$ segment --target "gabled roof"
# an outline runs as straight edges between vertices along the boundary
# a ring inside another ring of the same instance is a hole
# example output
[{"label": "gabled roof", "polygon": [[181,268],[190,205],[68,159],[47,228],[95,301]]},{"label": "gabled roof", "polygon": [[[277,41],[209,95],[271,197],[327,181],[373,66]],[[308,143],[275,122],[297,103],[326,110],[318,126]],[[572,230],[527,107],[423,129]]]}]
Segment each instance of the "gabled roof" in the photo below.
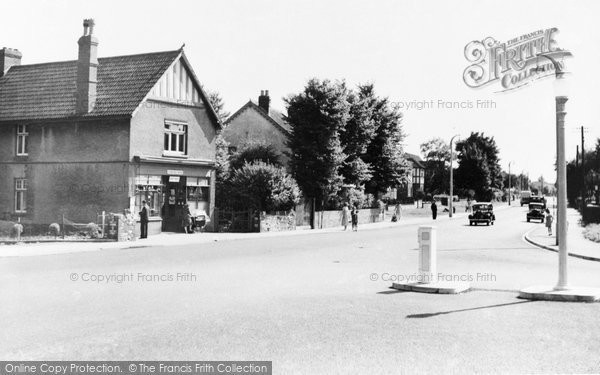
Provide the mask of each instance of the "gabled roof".
[{"label": "gabled roof", "polygon": [[[61,62],[14,66],[0,79],[0,121],[58,119],[75,117],[77,64],[77,60]],[[98,59],[98,77],[96,105],[92,111],[82,116],[86,118],[95,118],[103,116],[131,116],[156,83],[175,60],[182,56],[187,63],[182,49],[171,51],[102,58]],[[209,109],[213,109],[204,96],[203,100]]]},{"label": "gabled roof", "polygon": [[405,152],[405,158],[413,162],[417,167],[425,169],[425,167],[423,161],[420,156],[413,154]]},{"label": "gabled roof", "polygon": [[225,124],[228,124],[246,110],[249,109],[254,110],[270,122],[279,130],[288,136],[291,134],[291,128],[289,124],[285,121],[285,115],[278,111],[270,108],[268,113],[261,107],[256,103],[251,100],[249,100],[246,104],[228,118],[225,122]]}]

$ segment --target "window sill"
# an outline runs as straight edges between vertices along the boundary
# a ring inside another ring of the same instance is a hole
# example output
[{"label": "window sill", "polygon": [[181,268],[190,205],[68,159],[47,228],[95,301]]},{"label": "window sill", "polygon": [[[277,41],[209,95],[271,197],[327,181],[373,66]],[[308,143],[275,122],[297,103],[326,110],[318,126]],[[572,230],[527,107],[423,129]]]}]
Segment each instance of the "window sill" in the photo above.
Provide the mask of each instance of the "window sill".
[{"label": "window sill", "polygon": [[173,153],[165,151],[164,151],[162,155],[163,157],[167,157],[183,159],[188,159],[188,155],[186,155],[178,153]]}]

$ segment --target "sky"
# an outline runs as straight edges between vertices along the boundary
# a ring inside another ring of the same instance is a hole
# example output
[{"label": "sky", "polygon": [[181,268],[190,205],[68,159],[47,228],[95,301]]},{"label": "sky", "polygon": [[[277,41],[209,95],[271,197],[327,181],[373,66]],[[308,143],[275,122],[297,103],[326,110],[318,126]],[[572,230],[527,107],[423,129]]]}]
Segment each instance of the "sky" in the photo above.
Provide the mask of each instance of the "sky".
[{"label": "sky", "polygon": [[495,139],[499,148],[502,167],[514,173],[525,172],[533,181],[543,175],[546,181],[555,181],[556,141],[553,78],[547,78],[510,92],[498,93],[499,84],[473,90],[463,82],[463,72],[470,64],[464,56],[465,46],[472,41],[492,37],[503,42],[537,30],[555,27],[561,30],[556,39],[560,47],[575,55],[566,61],[566,68],[571,72],[566,121],[567,158],[572,159],[581,140],[579,127],[586,127],[586,147],[592,146],[600,135],[600,105],[598,65],[600,58],[599,0],[571,1],[558,0],[536,1],[507,0],[502,2],[485,0],[447,1],[398,0],[394,1],[273,1],[269,0],[179,1],[73,1],[65,0],[11,1],[1,0],[0,47],[17,48],[23,53],[22,64],[70,60],[77,58],[77,39],[82,35],[84,18],[94,18],[96,22],[94,33],[99,40],[99,57],[179,49],[182,44],[196,74],[204,87],[221,93],[227,110],[233,112],[251,99],[256,100],[261,90],[269,90],[273,107],[285,111],[284,97],[301,91],[309,78],[345,80],[349,86],[372,81],[379,95],[388,97],[402,108],[406,151],[420,154],[420,144],[434,137],[441,137],[448,142],[454,134],[464,139],[472,132],[481,132]]}]

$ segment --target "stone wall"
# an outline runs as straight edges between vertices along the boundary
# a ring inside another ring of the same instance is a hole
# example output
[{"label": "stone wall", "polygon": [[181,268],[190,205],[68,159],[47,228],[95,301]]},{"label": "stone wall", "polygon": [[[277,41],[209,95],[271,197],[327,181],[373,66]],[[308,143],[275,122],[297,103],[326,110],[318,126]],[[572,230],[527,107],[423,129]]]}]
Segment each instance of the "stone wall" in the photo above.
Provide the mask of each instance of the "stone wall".
[{"label": "stone wall", "polygon": [[260,232],[276,232],[296,230],[296,217],[293,213],[286,215],[261,215],[260,220]]}]

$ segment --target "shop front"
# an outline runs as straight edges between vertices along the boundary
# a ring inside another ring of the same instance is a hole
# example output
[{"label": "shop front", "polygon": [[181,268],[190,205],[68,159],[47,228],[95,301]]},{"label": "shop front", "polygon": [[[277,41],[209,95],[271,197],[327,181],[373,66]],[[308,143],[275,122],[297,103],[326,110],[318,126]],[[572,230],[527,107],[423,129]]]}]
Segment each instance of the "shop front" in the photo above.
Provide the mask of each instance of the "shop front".
[{"label": "shop front", "polygon": [[180,165],[174,166],[144,163],[137,165],[135,173],[135,195],[133,205],[135,214],[141,211],[142,201],[146,201],[149,207],[149,235],[164,232],[183,232],[183,222],[188,208],[192,217],[204,218],[205,222],[210,222],[212,203],[214,199],[214,192],[213,169],[209,167],[190,166]]}]

